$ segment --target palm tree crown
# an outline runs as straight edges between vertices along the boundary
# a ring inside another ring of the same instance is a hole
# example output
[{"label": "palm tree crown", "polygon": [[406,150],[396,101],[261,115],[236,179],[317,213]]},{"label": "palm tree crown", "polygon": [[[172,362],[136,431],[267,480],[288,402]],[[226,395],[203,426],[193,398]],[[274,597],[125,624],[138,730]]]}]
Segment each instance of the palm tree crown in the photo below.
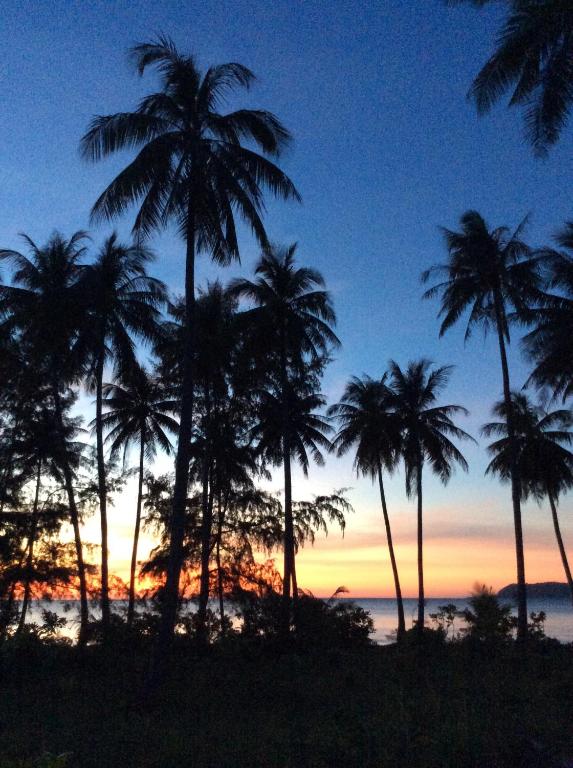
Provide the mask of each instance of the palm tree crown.
[{"label": "palm tree crown", "polygon": [[131,58],[141,76],[148,67],[156,67],[160,78],[160,90],[145,96],[134,111],[95,117],[82,140],[81,149],[85,158],[95,161],[122,150],[141,148],[135,158],[112,182],[95,203],[93,213],[95,218],[112,218],[122,214],[134,203],[141,204],[133,228],[145,236],[174,219],[185,237],[193,229],[198,249],[208,251],[215,260],[224,263],[239,255],[235,223],[235,212],[245,219],[261,242],[266,243],[266,235],[261,219],[263,208],[263,190],[267,188],[278,197],[299,199],[298,193],[286,175],[272,162],[243,144],[249,141],[270,157],[278,157],[290,139],[289,133],[275,116],[267,111],[242,109],[223,114],[218,111],[226,96],[238,88],[249,88],[255,78],[249,69],[237,63],[215,65],[202,74],[193,57],[181,55],[169,38],[161,37],[155,41],[138,44],[131,51]]}]

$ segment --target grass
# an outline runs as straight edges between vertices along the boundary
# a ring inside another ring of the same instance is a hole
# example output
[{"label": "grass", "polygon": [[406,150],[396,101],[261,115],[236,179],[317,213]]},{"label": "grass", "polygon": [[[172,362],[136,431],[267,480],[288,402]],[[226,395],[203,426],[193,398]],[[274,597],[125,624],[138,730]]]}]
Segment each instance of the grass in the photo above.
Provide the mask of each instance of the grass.
[{"label": "grass", "polygon": [[4,650],[0,700],[0,768],[34,765],[37,758],[51,754],[71,753],[66,765],[72,768],[235,768],[240,765],[261,768],[413,767],[440,768],[563,766],[573,755],[573,648],[543,643],[525,651],[512,646],[492,650],[462,644],[431,649],[374,647],[357,651],[278,655],[242,646],[217,649],[201,658],[186,646],[177,650],[178,663],[157,708],[146,713],[138,698],[147,658],[145,651],[89,648],[83,658],[73,649],[35,645],[17,654]]}]

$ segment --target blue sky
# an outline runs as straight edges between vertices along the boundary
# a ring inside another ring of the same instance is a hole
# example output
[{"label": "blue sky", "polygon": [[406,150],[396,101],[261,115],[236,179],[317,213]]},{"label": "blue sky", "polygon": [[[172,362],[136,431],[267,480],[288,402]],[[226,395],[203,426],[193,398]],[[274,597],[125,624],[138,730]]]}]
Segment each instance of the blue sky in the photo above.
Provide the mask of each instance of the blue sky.
[{"label": "blue sky", "polygon": [[[274,110],[291,130],[295,141],[282,162],[303,195],[303,206],[269,203],[266,222],[272,239],[284,243],[298,241],[300,260],[322,271],[335,299],[343,348],[325,376],[325,391],[331,401],[338,397],[349,374],[380,374],[391,357],[403,363],[419,355],[456,366],[446,400],[467,405],[472,415],[463,425],[476,436],[502,386],[494,340],[477,337],[464,349],[461,329],[439,341],[435,302],[421,302],[420,271],[445,257],[438,225],[455,227],[462,211],[475,207],[494,225],[516,225],[527,212],[533,216],[526,235],[533,244],[545,243],[572,213],[570,192],[572,132],[568,131],[546,161],[536,160],[522,138],[521,114],[501,106],[482,119],[465,99],[472,77],[491,51],[502,8],[495,3],[484,12],[465,7],[449,8],[438,0],[411,2],[262,2],[88,1],[16,2],[4,0],[1,36],[4,54],[0,70],[0,235],[2,247],[17,247],[20,230],[42,243],[55,228],[67,234],[89,226],[89,207],[128,156],[94,166],[81,162],[77,144],[93,114],[130,109],[153,84],[153,77],[137,79],[124,55],[130,45],[161,32],[171,36],[182,50],[193,51],[201,65],[236,60],[252,68],[260,80],[240,103]],[[509,491],[484,478],[484,447],[466,449],[472,472],[457,476],[446,490],[428,480],[428,522],[442,520],[446,507],[468,540],[479,540],[479,527],[485,525],[511,544]],[[360,535],[379,525],[376,496],[367,483],[353,479],[349,462],[328,461],[326,469],[313,471],[310,483],[299,482],[301,494],[351,484],[357,512],[348,528]],[[184,248],[174,233],[166,232],[152,241],[158,257],[153,271],[177,291],[182,285]],[[250,273],[257,255],[256,245],[244,235],[241,266],[215,270],[204,257],[199,265],[199,280]],[[407,538],[413,511],[404,498],[401,477],[391,483],[390,497]],[[527,513],[531,542],[543,542],[549,535],[544,515],[534,508]],[[522,385],[528,371],[514,343],[511,374],[515,385]],[[90,229],[97,244],[111,228]],[[131,222],[128,216],[117,227],[127,236]],[[558,566],[547,566],[559,577]]]}]

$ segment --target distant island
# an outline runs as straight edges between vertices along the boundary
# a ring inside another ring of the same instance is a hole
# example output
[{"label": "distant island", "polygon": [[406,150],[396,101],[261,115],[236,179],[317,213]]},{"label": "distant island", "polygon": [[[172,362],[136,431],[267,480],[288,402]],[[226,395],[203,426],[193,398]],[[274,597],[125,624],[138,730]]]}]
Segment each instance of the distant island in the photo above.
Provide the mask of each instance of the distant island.
[{"label": "distant island", "polygon": [[[566,599],[570,598],[570,592],[567,584],[558,582],[540,582],[526,585],[528,597],[536,599]],[[514,583],[504,587],[497,592],[497,596],[502,599],[513,600],[517,599],[517,585]]]}]

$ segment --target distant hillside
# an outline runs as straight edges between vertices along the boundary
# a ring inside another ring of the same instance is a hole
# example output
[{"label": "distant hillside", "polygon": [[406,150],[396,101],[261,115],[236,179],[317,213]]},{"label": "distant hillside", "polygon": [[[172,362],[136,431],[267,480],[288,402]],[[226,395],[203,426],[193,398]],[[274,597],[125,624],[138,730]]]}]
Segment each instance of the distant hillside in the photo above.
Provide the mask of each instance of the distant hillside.
[{"label": "distant hillside", "polygon": [[[558,582],[543,582],[541,583],[527,584],[527,596],[534,599],[566,599],[570,598],[570,592],[567,584]],[[498,597],[507,600],[515,600],[517,596],[517,584],[510,584],[499,590],[497,594]]]}]

